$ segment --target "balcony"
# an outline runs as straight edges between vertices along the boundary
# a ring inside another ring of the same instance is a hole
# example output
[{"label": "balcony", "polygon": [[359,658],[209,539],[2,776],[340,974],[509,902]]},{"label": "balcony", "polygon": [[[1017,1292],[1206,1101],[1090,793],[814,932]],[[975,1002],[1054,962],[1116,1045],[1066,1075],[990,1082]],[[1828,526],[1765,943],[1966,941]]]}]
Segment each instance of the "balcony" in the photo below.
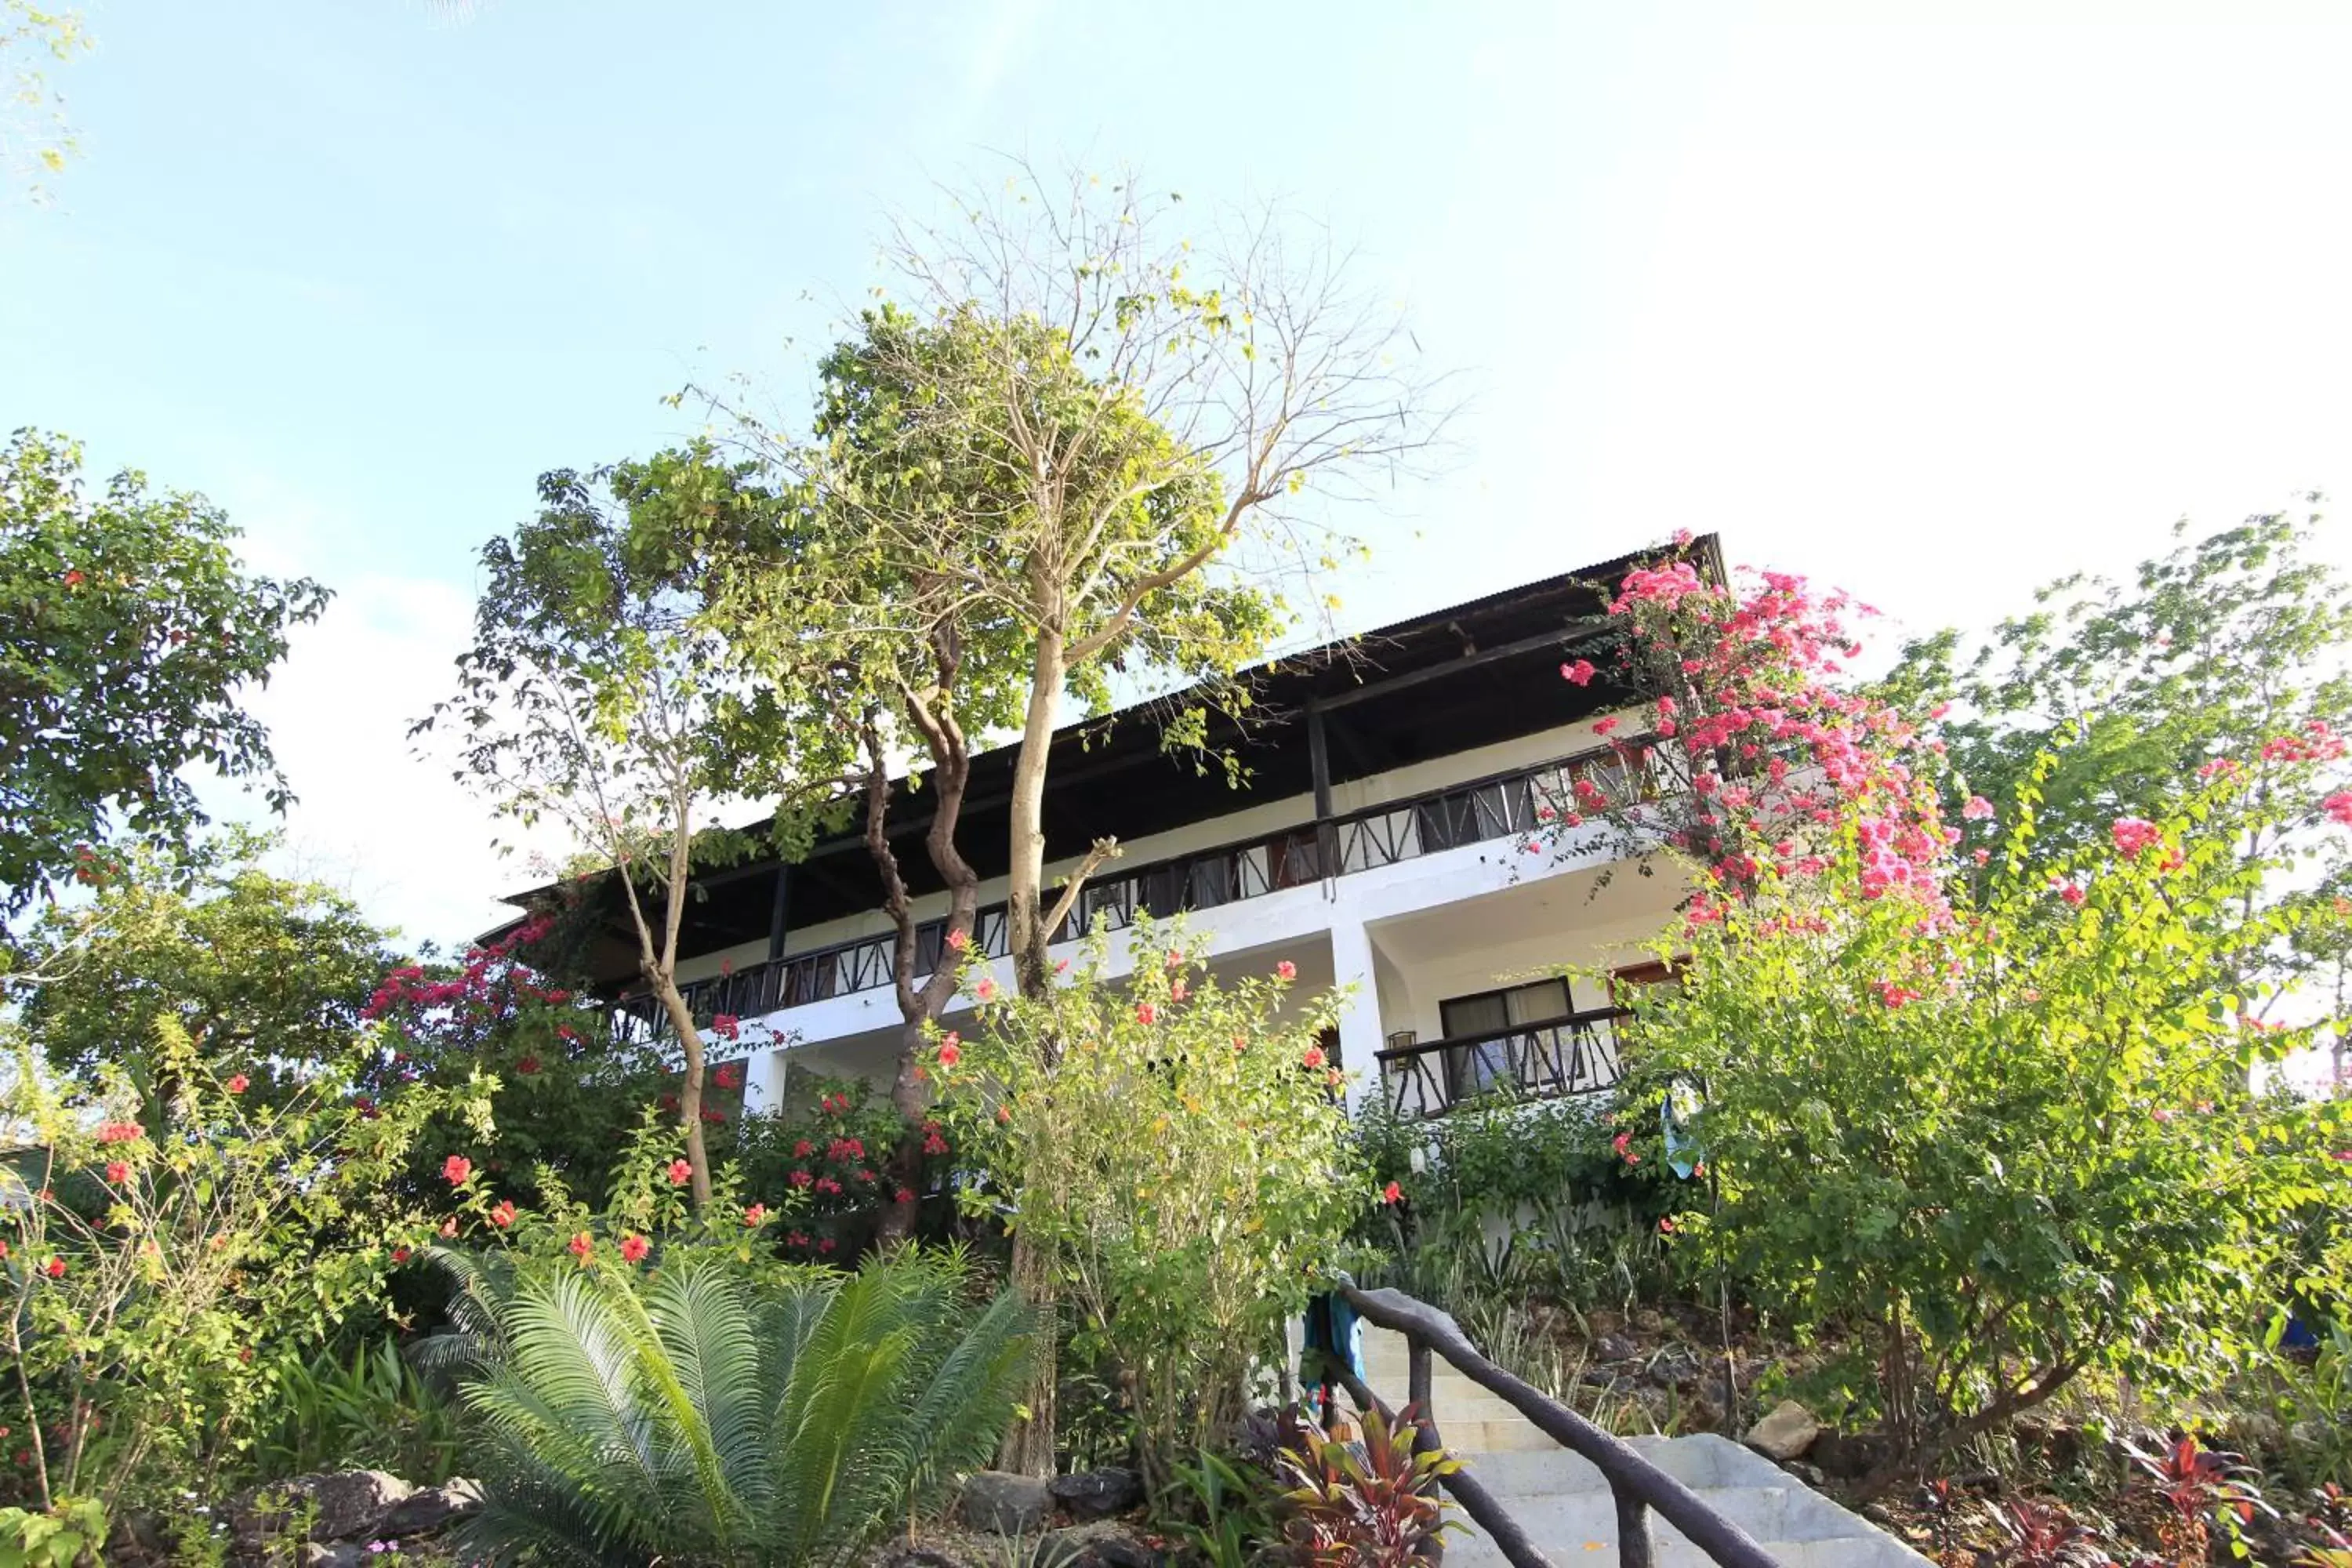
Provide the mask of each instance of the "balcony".
[{"label": "balcony", "polygon": [[[1113,867],[1089,881],[1054,942],[1075,941],[1100,921],[1112,931],[1128,928],[1140,912],[1162,916],[1209,910],[1473,844],[1535,833],[1569,810],[1577,778],[1613,776],[1623,765],[1613,748],[1604,747],[1331,818],[1129,868]],[[890,985],[894,978],[896,937],[884,935],[846,942],[688,983],[681,987],[688,1008],[699,1016],[727,1014],[747,1018]],[[666,1032],[666,1021],[652,996],[625,995],[614,1004],[615,1027],[639,1035]],[[985,957],[1003,958],[1009,951],[1005,905],[998,902],[977,912],[973,943]],[[915,966],[919,979],[935,970],[944,951],[945,921],[938,919],[917,928]]]},{"label": "balcony", "polygon": [[1378,1053],[1381,1092],[1392,1115],[1408,1120],[1440,1117],[1467,1100],[1496,1095],[1522,1099],[1556,1099],[1600,1093],[1615,1086],[1621,1074],[1620,1029],[1633,1010],[1612,1005],[1480,1033],[1391,1047]]}]

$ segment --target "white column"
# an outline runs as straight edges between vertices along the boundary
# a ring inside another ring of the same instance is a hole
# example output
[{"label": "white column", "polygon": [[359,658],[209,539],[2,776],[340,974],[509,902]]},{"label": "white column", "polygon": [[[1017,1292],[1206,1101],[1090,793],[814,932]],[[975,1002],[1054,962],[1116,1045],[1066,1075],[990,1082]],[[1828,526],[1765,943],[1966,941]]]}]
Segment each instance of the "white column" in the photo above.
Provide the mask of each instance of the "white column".
[{"label": "white column", "polygon": [[1341,1057],[1349,1076],[1347,1096],[1349,1111],[1356,1112],[1370,1097],[1380,1092],[1377,1053],[1385,1045],[1374,968],[1372,942],[1363,924],[1339,915],[1328,931],[1336,986],[1353,989],[1343,1003],[1339,1024]]},{"label": "white column", "polygon": [[781,1100],[785,1074],[785,1042],[780,1039],[750,1051],[746,1063],[744,1109],[747,1115],[761,1114],[773,1107]]}]

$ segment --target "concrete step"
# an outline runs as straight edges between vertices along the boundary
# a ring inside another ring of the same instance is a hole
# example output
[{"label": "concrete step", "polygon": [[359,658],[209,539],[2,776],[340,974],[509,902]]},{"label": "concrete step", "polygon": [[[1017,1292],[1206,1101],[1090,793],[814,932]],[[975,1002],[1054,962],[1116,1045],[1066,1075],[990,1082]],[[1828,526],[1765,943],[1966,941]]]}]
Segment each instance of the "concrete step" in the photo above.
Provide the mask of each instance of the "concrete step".
[{"label": "concrete step", "polygon": [[[1721,1436],[1703,1435],[1686,1437],[1630,1439],[1636,1449],[1766,1546],[1783,1568],[1922,1568],[1927,1561],[1903,1542],[1801,1484],[1759,1456]],[[1480,1479],[1557,1563],[1601,1565],[1614,1561],[1617,1545],[1614,1501],[1596,1467],[1556,1447],[1464,1452],[1465,1468]],[[1660,1568],[1703,1568],[1712,1561],[1654,1515],[1652,1526]],[[1450,1564],[1484,1564],[1503,1560],[1492,1542],[1473,1528],[1449,1541],[1445,1555]]]}]

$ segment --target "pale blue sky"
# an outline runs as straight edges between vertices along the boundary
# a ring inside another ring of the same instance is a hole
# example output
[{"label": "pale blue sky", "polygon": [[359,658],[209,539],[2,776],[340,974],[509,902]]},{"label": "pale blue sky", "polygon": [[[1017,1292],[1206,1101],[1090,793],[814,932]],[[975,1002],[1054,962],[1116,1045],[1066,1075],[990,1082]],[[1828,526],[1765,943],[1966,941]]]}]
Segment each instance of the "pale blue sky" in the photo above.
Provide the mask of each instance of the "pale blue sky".
[{"label": "pale blue sky", "polygon": [[657,399],[689,377],[747,373],[797,406],[807,346],[870,279],[880,219],[1003,149],[1129,162],[1200,202],[1286,195],[1361,243],[1370,277],[1409,300],[1421,345],[1472,394],[1449,470],[1349,521],[1377,554],[1337,586],[1360,625],[1580,564],[1685,526],[1723,531],[1732,553],[1852,587],[1910,626],[1990,619],[2055,569],[2129,563],[2184,511],[2216,525],[2305,489],[2352,486],[2352,39],[2343,5],[625,5],[488,0],[466,22],[414,0],[214,5],[101,0],[87,8],[100,48],[59,75],[85,148],[47,210],[0,209],[0,425],[43,424],[226,505],[270,569],[315,574],[343,595],[262,701],[303,803],[291,826],[299,854],[420,936],[466,933],[516,872],[489,859],[482,815],[406,752],[404,724],[441,691],[471,603],[473,550],[526,512],[538,471],[644,452],[686,428]]}]

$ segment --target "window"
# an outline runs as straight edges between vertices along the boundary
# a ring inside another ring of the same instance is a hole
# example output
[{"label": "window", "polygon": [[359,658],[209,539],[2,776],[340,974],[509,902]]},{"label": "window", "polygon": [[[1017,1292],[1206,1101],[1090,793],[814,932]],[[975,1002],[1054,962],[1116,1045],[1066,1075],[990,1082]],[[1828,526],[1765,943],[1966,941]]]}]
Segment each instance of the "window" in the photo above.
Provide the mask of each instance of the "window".
[{"label": "window", "polygon": [[[1571,1011],[1566,981],[1556,978],[1441,1001],[1442,1033],[1447,1039],[1493,1034],[1562,1017]],[[1444,1066],[1449,1099],[1456,1100],[1489,1090],[1499,1084],[1519,1079],[1513,1062],[1526,1060],[1531,1053],[1524,1043],[1514,1052],[1512,1037],[1505,1037],[1446,1050]]]}]

